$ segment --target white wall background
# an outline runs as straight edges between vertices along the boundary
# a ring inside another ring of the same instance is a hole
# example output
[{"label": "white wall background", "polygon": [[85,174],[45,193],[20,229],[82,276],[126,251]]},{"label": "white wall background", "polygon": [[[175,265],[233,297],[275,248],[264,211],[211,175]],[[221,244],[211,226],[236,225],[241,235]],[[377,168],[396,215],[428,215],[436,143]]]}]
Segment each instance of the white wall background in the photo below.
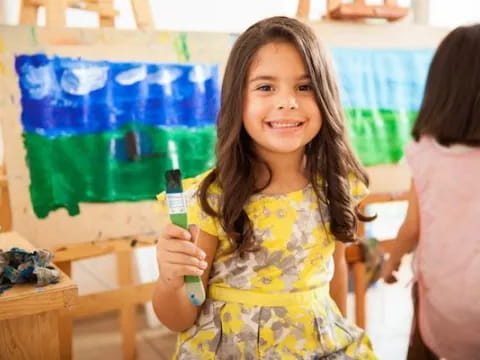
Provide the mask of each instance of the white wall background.
[{"label": "white wall background", "polygon": [[[294,15],[296,11],[297,0],[149,0],[157,29],[174,30],[224,31],[239,32],[255,21],[267,16],[278,15]],[[437,26],[455,26],[466,23],[480,22],[480,0],[458,0],[454,1],[438,0],[399,0],[400,5],[407,6],[412,5],[426,8],[428,12],[426,21],[430,24]],[[67,25],[73,27],[98,27],[98,20],[95,14],[90,13],[79,10],[70,9],[67,16]],[[20,0],[0,0],[0,24],[17,24],[20,4]],[[135,24],[129,0],[114,0],[115,7],[120,13],[116,20],[116,26],[120,28],[134,28]],[[312,0],[310,19],[319,19],[325,8],[325,0]],[[41,10],[39,17],[39,24],[44,25],[44,14]],[[370,4],[380,4],[383,0],[366,0]]]},{"label": "white wall background", "polygon": [[[254,22],[262,18],[275,15],[282,15],[295,16],[298,0],[148,0],[150,5],[157,29],[168,30],[240,32]],[[480,22],[480,0],[457,0],[453,1],[441,0],[399,0],[400,5],[418,9],[417,16],[412,17],[418,22],[438,26],[452,27],[467,23]],[[75,9],[69,9],[67,15],[67,27],[98,27],[98,19],[95,14]],[[130,0],[114,0],[115,8],[120,12],[115,21],[118,28],[135,29],[135,23]],[[0,0],[0,24],[17,25],[21,0]],[[319,20],[325,11],[326,0],[311,0],[310,19]],[[38,23],[41,27],[45,22],[45,15],[43,9],[40,9]],[[382,4],[383,0],[367,0],[367,4]],[[0,145],[0,163],[3,162],[3,149]]]}]

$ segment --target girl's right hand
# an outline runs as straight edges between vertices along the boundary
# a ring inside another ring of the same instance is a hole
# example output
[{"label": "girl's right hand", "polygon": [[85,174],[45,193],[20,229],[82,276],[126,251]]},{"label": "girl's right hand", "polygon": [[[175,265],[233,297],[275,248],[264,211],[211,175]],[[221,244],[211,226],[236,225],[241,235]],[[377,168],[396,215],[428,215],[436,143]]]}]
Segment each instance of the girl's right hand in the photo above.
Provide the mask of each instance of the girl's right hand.
[{"label": "girl's right hand", "polygon": [[396,258],[390,254],[390,256],[388,260],[384,263],[382,271],[382,277],[386,283],[391,284],[395,283],[398,281],[396,276],[395,275],[399,268],[401,263],[401,258],[400,260]]},{"label": "girl's right hand", "polygon": [[169,288],[176,289],[183,287],[184,283],[184,276],[190,275],[195,276],[201,276],[209,264],[205,261],[206,255],[196,244],[199,232],[198,226],[192,225],[189,228],[189,232],[178,226],[171,224],[167,224],[164,228],[160,236],[156,247],[157,253],[157,261],[159,269],[160,278]]}]

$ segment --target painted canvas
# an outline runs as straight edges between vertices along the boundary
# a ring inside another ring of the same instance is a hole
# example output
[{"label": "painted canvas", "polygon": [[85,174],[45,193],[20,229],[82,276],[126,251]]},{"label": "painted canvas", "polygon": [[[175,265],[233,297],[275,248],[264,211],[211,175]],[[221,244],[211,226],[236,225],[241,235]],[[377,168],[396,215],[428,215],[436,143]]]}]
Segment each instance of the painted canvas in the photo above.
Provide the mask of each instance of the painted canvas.
[{"label": "painted canvas", "polygon": [[[139,201],[152,198],[164,188],[164,170],[174,167],[181,168],[186,177],[195,176],[214,165],[215,123],[219,105],[219,77],[217,64],[171,64],[99,61],[35,54],[17,56],[15,64],[20,84],[22,112],[21,117],[31,181],[30,190],[34,211],[39,218],[46,217],[50,211],[64,206],[72,216],[79,213],[79,202]],[[432,55],[432,50],[354,49],[335,48],[332,52],[339,78],[342,98],[350,139],[354,148],[364,165],[396,163],[402,158],[404,145],[410,138],[410,130],[420,106],[427,71]]]},{"label": "painted canvas", "polygon": [[342,102],[346,117],[350,140],[356,152],[365,166],[397,163],[403,156],[403,148],[410,139],[410,132],[414,121],[421,105],[428,68],[433,55],[433,49],[338,49],[333,49],[333,55],[340,82]]},{"label": "painted canvas", "polygon": [[[151,185],[145,200],[128,200],[128,191],[140,194],[145,182],[156,177],[162,182],[157,157],[171,152],[172,142],[166,142],[173,130],[204,133],[211,130],[213,135],[195,143],[188,142],[186,146],[191,146],[188,158],[208,157],[213,160],[214,126],[151,126],[136,120],[127,125],[114,113],[116,125],[105,130],[91,131],[93,124],[76,126],[84,131],[62,135],[68,127],[62,124],[63,130],[56,133],[42,132],[42,128],[52,130],[59,119],[62,104],[73,100],[84,102],[66,109],[71,113],[83,109],[83,123],[88,117],[104,116],[103,108],[92,107],[102,93],[108,99],[113,90],[118,91],[114,76],[107,75],[106,86],[84,95],[85,85],[73,87],[72,93],[52,91],[51,95],[35,102],[42,105],[31,116],[45,119],[44,108],[49,108],[51,125],[28,124],[24,116],[25,100],[30,96],[22,84],[27,73],[21,71],[20,59],[34,67],[49,63],[49,67],[69,74],[68,67],[63,70],[52,63],[56,61],[119,66],[123,64],[126,70],[146,65],[146,77],[167,65],[216,67],[221,78],[229,52],[237,35],[223,32],[122,31],[115,29],[90,29],[68,28],[60,31],[43,27],[9,27],[0,25],[0,121],[2,125],[5,161],[14,229],[37,246],[52,247],[143,234],[158,233],[168,218],[160,211],[155,211],[155,188]],[[407,26],[350,24],[321,22],[312,24],[315,32],[330,49],[340,78],[342,99],[354,148],[364,164],[388,164],[367,167],[371,180],[371,193],[402,191],[409,186],[409,175],[402,164],[394,165],[402,155],[402,144],[409,139],[410,121],[417,114],[429,61],[433,50],[450,29],[416,26],[411,29]],[[146,90],[161,88],[145,80],[122,86],[138,89],[129,95],[145,108],[149,101],[141,102]],[[52,146],[54,141],[67,144],[69,140],[81,146],[68,152],[62,147]],[[64,83],[74,83],[84,76],[75,69],[74,77],[66,76]],[[44,142],[32,150],[25,140],[31,137]],[[180,165],[188,167],[182,159],[182,143],[176,142],[175,149],[180,155]],[[164,133],[160,141],[152,143],[150,134]],[[30,169],[34,156],[41,172]],[[142,79],[144,70],[129,73]],[[54,71],[57,87],[63,76]],[[81,137],[96,139],[93,143],[82,142]],[[61,153],[70,155],[62,160],[55,157]],[[43,56],[44,60],[31,60],[35,56]],[[52,89],[48,83],[38,85],[39,93],[42,85]],[[397,103],[390,104],[380,99],[389,99]],[[51,171],[51,165],[62,171]],[[166,158],[167,166],[174,159]],[[137,117],[143,113],[131,111]],[[202,88],[192,84],[193,90]],[[80,214],[71,217],[78,209]],[[123,193],[124,200],[118,200]],[[199,134],[194,140],[202,138]]]},{"label": "painted canvas", "polygon": [[218,69],[216,65],[194,64],[174,64],[128,63],[84,60],[79,58],[49,57],[43,54],[17,56],[15,64],[21,90],[22,122],[31,180],[30,191],[35,214],[41,218],[58,207],[65,207],[71,216],[79,213],[79,202],[133,201],[151,199],[164,188],[164,173],[167,168],[180,167],[187,176],[192,176],[212,167],[215,142],[215,119],[219,104]]}]

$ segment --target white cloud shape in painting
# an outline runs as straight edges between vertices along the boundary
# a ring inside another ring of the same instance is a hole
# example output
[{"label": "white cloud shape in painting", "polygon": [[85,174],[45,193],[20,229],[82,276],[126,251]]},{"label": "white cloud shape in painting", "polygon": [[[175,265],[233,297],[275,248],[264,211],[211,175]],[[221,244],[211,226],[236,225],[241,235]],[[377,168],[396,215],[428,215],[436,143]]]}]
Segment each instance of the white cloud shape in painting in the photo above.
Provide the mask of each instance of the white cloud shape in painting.
[{"label": "white cloud shape in painting", "polygon": [[120,84],[126,86],[128,86],[144,80],[146,78],[147,74],[147,70],[145,66],[141,66],[141,67],[134,68],[120,73],[115,77],[115,81]]},{"label": "white cloud shape in painting", "polygon": [[181,70],[174,68],[161,68],[160,70],[154,73],[149,74],[147,78],[148,82],[151,83],[155,83],[161,85],[169,85],[181,76],[182,74]]},{"label": "white cloud shape in painting", "polygon": [[165,95],[171,96],[173,92],[172,83],[182,75],[182,71],[178,69],[174,68],[161,68],[158,72],[152,73],[147,76],[147,82],[162,85]]},{"label": "white cloud shape in painting", "polygon": [[37,67],[29,65],[24,65],[22,68],[24,75],[21,80],[23,85],[28,92],[31,98],[39,100],[45,97],[50,93],[54,91],[56,83],[55,75],[51,66],[47,65]]},{"label": "white cloud shape in painting", "polygon": [[62,75],[61,80],[61,86],[64,91],[73,95],[85,95],[91,92],[99,89],[105,86],[108,76],[108,67],[105,66],[101,67],[79,67],[65,70]]},{"label": "white cloud shape in painting", "polygon": [[195,65],[189,73],[189,79],[191,82],[202,83],[211,78],[212,76],[212,68],[204,65]]}]

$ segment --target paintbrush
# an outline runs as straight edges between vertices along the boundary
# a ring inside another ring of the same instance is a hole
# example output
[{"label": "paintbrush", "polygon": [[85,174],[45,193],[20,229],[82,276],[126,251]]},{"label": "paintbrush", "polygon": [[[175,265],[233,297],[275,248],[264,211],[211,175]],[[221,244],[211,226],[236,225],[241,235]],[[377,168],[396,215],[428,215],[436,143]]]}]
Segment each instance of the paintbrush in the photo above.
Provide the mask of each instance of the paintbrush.
[{"label": "paintbrush", "polygon": [[[170,170],[165,173],[166,179],[166,198],[170,219],[172,223],[183,228],[183,229],[188,230],[188,221],[186,200],[183,191],[182,182],[182,178],[180,170],[176,169],[174,170]],[[184,278],[186,291],[189,299],[194,305],[199,306],[205,301],[205,292],[200,276],[185,276]]]}]

